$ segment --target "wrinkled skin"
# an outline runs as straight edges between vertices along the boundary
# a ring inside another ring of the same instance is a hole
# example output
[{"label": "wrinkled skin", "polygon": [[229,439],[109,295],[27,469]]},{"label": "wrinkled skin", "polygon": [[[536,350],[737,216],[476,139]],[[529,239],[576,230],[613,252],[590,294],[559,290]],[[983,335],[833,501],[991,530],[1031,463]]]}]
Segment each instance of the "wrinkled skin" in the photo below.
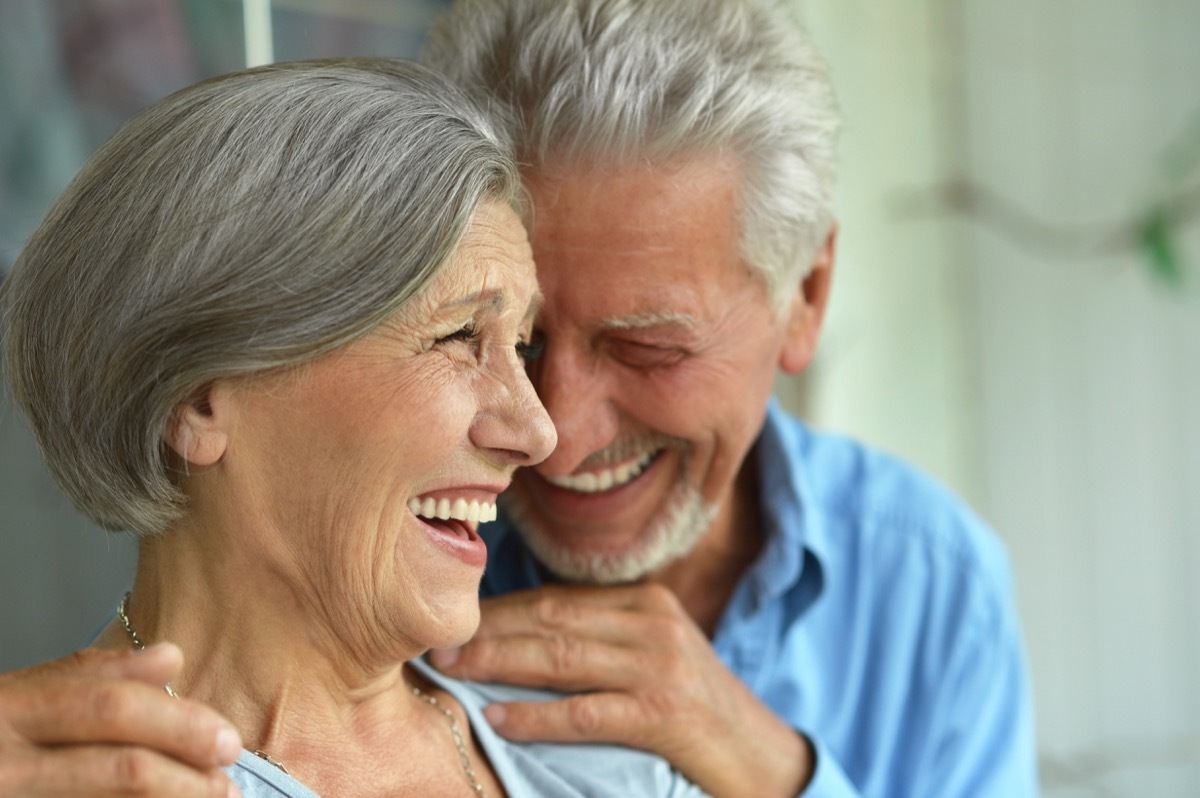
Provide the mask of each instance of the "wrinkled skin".
[{"label": "wrinkled skin", "polygon": [[[740,258],[735,165],[718,157],[662,166],[526,174],[535,206],[534,256],[546,301],[536,326],[545,343],[544,356],[531,369],[531,378],[559,433],[558,447],[541,465],[519,471],[510,493],[523,535],[541,539],[533,548],[552,569],[555,560],[600,555],[610,560],[653,546],[683,481],[713,509],[713,521],[685,554],[644,572],[638,584],[615,587],[548,587],[484,601],[481,628],[471,643],[453,651],[433,653],[432,660],[452,676],[551,688],[581,693],[554,703],[492,705],[489,717],[501,733],[514,740],[615,742],[654,751],[714,796],[795,796],[811,779],[815,760],[808,739],[779,720],[716,656],[709,639],[737,582],[761,551],[755,476],[742,464],[762,424],[775,373],[803,370],[813,355],[826,303],[833,262],[832,234],[781,315],[768,297],[762,280]],[[563,481],[616,466],[627,451],[655,456],[648,468],[627,482],[596,492],[564,490]]]}]

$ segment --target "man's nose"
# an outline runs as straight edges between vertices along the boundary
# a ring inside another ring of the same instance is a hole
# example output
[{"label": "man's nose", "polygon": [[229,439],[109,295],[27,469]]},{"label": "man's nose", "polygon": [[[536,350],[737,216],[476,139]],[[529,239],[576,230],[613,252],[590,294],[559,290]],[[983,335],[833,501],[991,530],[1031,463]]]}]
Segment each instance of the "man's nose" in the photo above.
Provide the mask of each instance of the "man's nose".
[{"label": "man's nose", "polygon": [[549,477],[571,474],[587,456],[611,443],[618,431],[618,414],[612,393],[617,387],[614,378],[592,354],[572,345],[548,340],[543,354],[531,371],[531,379],[558,433],[558,445],[538,470]]}]

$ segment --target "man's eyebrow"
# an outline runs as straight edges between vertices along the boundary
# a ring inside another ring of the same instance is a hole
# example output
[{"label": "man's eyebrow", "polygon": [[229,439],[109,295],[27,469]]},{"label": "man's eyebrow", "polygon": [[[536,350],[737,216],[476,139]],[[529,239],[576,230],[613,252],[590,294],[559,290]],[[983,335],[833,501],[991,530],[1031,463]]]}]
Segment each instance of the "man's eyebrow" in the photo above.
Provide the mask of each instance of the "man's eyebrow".
[{"label": "man's eyebrow", "polygon": [[604,320],[602,328],[606,330],[623,330],[638,329],[661,326],[676,326],[694,330],[698,325],[696,318],[689,314],[671,311],[662,311],[653,313],[609,318]]}]

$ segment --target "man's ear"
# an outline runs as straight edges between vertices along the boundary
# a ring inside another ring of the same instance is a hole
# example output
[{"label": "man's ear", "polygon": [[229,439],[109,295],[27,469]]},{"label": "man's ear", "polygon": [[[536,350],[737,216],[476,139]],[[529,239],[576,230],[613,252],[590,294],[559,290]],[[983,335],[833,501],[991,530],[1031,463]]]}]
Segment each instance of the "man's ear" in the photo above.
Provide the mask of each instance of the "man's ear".
[{"label": "man's ear", "polygon": [[788,310],[786,337],[780,358],[780,369],[789,374],[795,374],[807,367],[815,353],[827,306],[834,269],[838,228],[836,221],[831,227],[825,242],[816,254],[809,274],[802,280]]},{"label": "man's ear", "polygon": [[223,457],[229,443],[230,387],[223,381],[217,381],[202,388],[187,400],[176,405],[164,431],[164,441],[184,462],[192,466],[201,467],[214,465]]}]

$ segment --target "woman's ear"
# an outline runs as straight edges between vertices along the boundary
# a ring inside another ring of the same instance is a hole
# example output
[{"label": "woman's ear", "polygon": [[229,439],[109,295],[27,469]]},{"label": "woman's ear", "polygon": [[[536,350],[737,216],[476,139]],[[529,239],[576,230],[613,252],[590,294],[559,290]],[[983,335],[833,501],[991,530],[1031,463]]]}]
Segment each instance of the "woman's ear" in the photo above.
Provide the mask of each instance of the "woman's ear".
[{"label": "woman's ear", "polygon": [[785,342],[780,357],[780,369],[789,374],[795,374],[807,367],[815,353],[829,297],[835,260],[838,226],[834,222],[824,243],[815,256],[809,274],[801,281],[788,312],[786,322],[787,326]]},{"label": "woman's ear", "polygon": [[229,442],[230,392],[229,383],[218,381],[203,387],[189,399],[176,405],[164,431],[164,441],[183,461],[192,466],[201,467],[214,465],[223,457]]}]

